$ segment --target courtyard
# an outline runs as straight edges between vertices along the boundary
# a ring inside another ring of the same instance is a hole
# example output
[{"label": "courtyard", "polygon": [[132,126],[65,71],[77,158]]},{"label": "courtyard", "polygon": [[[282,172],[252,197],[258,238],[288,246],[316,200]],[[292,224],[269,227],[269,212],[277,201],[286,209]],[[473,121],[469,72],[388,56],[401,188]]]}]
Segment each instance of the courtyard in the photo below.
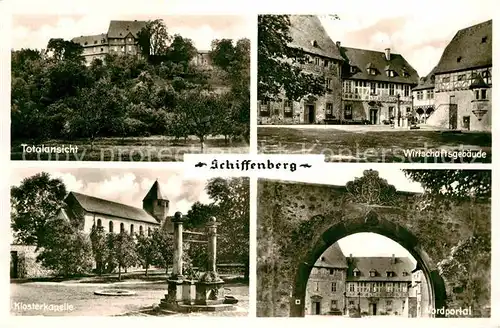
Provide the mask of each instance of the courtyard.
[{"label": "courtyard", "polygon": [[[258,147],[259,153],[268,154],[324,154],[327,162],[370,162],[435,163],[491,163],[491,132],[480,132],[442,131],[423,126],[419,130],[395,129],[389,126],[353,125],[334,126],[330,125],[306,125],[304,126],[258,126]],[[428,152],[439,152],[439,157]],[[477,154],[482,154],[482,158],[472,157]]]},{"label": "courtyard", "polygon": [[[106,283],[99,283],[80,281],[50,282],[35,282],[11,283],[11,315],[34,316],[145,316],[153,315],[164,316],[168,315],[183,316],[247,316],[249,300],[248,293],[248,284],[236,282],[225,284],[226,294],[233,296],[239,300],[234,311],[191,313],[183,314],[152,310],[154,305],[158,305],[165,294],[167,289],[166,281],[150,281],[135,279],[131,279],[122,282]],[[94,292],[102,289],[124,289],[135,292],[135,296],[96,296]],[[41,309],[23,309],[23,305],[28,305],[33,303],[63,307],[63,311],[53,311]]]}]

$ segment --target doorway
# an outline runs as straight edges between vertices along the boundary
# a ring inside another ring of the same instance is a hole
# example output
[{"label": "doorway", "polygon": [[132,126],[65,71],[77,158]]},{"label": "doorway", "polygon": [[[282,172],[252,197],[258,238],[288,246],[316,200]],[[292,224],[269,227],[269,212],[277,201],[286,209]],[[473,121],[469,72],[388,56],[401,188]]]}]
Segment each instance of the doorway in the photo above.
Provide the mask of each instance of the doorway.
[{"label": "doorway", "polygon": [[315,315],[320,315],[321,313],[321,305],[320,301],[313,301],[312,304],[312,314]]},{"label": "doorway", "polygon": [[308,104],[307,106],[306,104],[305,117],[305,122],[310,124],[314,124],[315,122],[315,105],[313,104]]},{"label": "doorway", "polygon": [[463,116],[463,125],[464,129],[469,131],[470,129],[470,116]]},{"label": "doorway", "polygon": [[377,303],[370,303],[369,305],[370,315],[377,315]]},{"label": "doorway", "polygon": [[18,252],[16,251],[11,251],[10,273],[10,278],[18,278],[18,273],[19,261]]},{"label": "doorway", "polygon": [[378,117],[379,117],[378,113],[378,109],[374,108],[371,108],[370,111],[370,120],[371,124],[378,124]]}]

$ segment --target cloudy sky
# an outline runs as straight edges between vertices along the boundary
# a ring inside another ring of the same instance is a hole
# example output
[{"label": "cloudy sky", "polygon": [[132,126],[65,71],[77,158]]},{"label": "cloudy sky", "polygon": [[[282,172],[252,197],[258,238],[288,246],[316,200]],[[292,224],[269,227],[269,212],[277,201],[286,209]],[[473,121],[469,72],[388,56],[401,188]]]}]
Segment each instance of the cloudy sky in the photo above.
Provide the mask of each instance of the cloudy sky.
[{"label": "cloudy sky", "polygon": [[68,191],[74,191],[136,207],[142,208],[142,200],[157,178],[163,194],[170,200],[169,215],[173,215],[177,210],[186,213],[196,201],[209,204],[210,200],[204,189],[207,180],[188,180],[184,178],[182,170],[164,169],[127,169],[105,168],[98,169],[82,168],[62,168],[52,169],[48,168],[40,169],[23,168],[11,170],[11,185],[19,185],[24,178],[32,176],[43,171],[48,173],[55,178],[61,178],[64,182]]},{"label": "cloudy sky", "polygon": [[[402,54],[421,76],[427,75],[438,62],[446,46],[458,30],[493,18],[494,6],[494,0],[463,0],[445,1],[425,0],[410,2],[392,1],[391,0],[365,2],[361,5],[359,1],[352,2],[351,7],[346,4],[338,7],[338,11],[333,11],[339,15],[340,20],[332,20],[325,17],[320,17],[325,28],[333,41],[340,41],[345,47],[362,48],[381,51],[390,47],[392,52]],[[363,6],[364,10],[355,10],[352,5]]]},{"label": "cloudy sky", "polygon": [[209,50],[211,41],[215,39],[228,38],[233,39],[250,38],[255,21],[251,17],[228,15],[177,15],[173,16],[140,14],[120,13],[112,10],[104,11],[88,14],[59,15],[49,14],[38,15],[34,14],[22,15],[17,14],[12,17],[12,48],[17,50],[23,48],[45,48],[50,38],[58,38],[71,39],[76,36],[106,33],[108,29],[110,20],[140,20],[163,19],[170,34],[180,34],[184,37],[192,39],[196,47],[200,50]]}]

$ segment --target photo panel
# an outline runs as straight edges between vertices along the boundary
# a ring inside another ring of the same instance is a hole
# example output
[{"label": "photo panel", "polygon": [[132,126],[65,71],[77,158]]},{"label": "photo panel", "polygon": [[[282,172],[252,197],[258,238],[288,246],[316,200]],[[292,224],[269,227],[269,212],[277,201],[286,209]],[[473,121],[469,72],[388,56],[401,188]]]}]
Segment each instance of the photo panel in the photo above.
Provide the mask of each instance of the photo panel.
[{"label": "photo panel", "polygon": [[250,133],[250,37],[256,21],[249,16],[223,15],[170,15],[123,14],[114,9],[115,15],[98,13],[81,15],[14,15],[12,19],[11,88],[11,160],[142,161],[182,161],[184,153],[248,153]]},{"label": "photo panel", "polygon": [[260,153],[273,154],[324,154],[327,161],[336,162],[465,163],[492,163],[492,17],[490,11],[480,10],[457,16],[453,12],[436,15],[415,12],[387,14],[381,11],[350,11],[335,15],[258,15],[258,148]]},{"label": "photo panel", "polygon": [[336,168],[332,165],[330,176],[319,178],[300,177],[288,180],[258,179],[257,195],[257,317],[309,317],[318,316],[336,318],[489,318],[491,314],[491,170],[397,169],[361,169],[352,167]]},{"label": "photo panel", "polygon": [[13,169],[11,180],[10,315],[15,316],[170,316],[178,317],[208,316],[249,316],[249,232],[250,212],[249,179],[244,177],[217,177],[193,179],[186,178],[182,168],[98,168],[33,167]]}]

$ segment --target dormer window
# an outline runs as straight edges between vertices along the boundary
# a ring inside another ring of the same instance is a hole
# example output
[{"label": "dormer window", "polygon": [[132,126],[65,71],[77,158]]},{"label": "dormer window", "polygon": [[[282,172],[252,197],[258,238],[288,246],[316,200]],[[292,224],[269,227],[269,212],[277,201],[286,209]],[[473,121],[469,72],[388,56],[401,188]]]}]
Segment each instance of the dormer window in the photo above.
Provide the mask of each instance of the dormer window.
[{"label": "dormer window", "polygon": [[371,75],[376,75],[376,70],[373,68],[369,68],[368,70],[368,74]]},{"label": "dormer window", "polygon": [[487,39],[487,36],[483,36],[485,37],[482,37],[481,43],[486,43]]},{"label": "dormer window", "polygon": [[89,42],[85,41],[84,45],[88,45],[88,43]]},{"label": "dormer window", "polygon": [[387,76],[391,77],[395,77],[396,75],[395,71],[393,70],[387,70]]},{"label": "dormer window", "polygon": [[312,46],[314,47],[318,47],[318,44],[316,40],[312,40],[311,43]]},{"label": "dormer window", "polygon": [[457,58],[457,63],[460,63],[462,59],[462,57],[460,56],[458,57]]},{"label": "dormer window", "polygon": [[392,271],[388,271],[386,273],[388,278],[389,277],[394,277],[395,275],[396,274]]},{"label": "dormer window", "polygon": [[372,269],[371,271],[370,269],[370,277],[376,277],[376,272],[377,274],[376,270]]},{"label": "dormer window", "polygon": [[354,277],[358,277],[360,276],[360,272],[356,267],[353,271],[353,275]]},{"label": "dormer window", "polygon": [[406,71],[403,71],[403,76],[406,77],[410,77],[410,73]]},{"label": "dormer window", "polygon": [[406,271],[405,271],[401,274],[405,277],[409,275],[410,274]]},{"label": "dormer window", "polygon": [[350,72],[351,74],[355,74],[357,71],[356,67],[354,66],[350,66]]}]

